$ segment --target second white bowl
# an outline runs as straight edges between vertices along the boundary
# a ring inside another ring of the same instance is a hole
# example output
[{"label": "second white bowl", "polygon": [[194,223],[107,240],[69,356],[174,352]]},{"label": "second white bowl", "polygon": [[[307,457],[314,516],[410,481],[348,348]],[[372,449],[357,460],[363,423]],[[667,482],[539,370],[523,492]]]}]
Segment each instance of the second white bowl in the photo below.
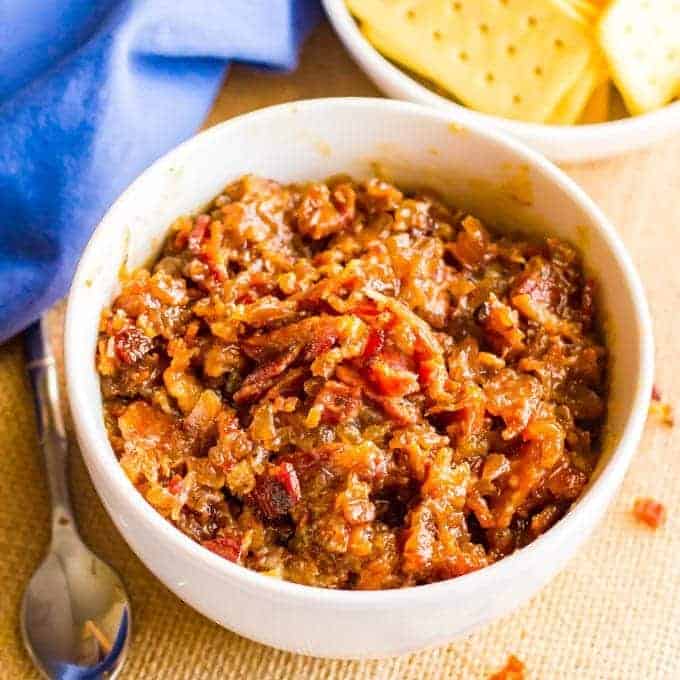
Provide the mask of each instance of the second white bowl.
[{"label": "second white bowl", "polygon": [[561,126],[523,122],[486,114],[464,107],[426,87],[381,55],[364,37],[343,0],[322,0],[327,15],[339,37],[356,62],[382,91],[394,98],[432,106],[463,122],[499,127],[555,161],[566,162],[587,161],[617,155],[653,144],[680,132],[680,100],[647,114],[598,124]]}]

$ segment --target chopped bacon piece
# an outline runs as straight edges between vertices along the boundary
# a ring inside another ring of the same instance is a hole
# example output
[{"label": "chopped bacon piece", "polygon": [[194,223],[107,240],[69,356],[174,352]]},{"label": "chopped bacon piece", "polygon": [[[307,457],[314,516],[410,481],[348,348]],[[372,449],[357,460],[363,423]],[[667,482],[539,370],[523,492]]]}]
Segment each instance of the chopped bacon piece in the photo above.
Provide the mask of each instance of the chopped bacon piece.
[{"label": "chopped bacon piece", "polygon": [[364,183],[363,191],[360,197],[362,203],[368,212],[374,212],[394,210],[403,199],[404,197],[401,191],[391,184],[378,178],[371,178]]},{"label": "chopped bacon piece", "polygon": [[364,293],[374,301],[382,309],[390,311],[399,320],[403,322],[410,327],[417,339],[418,351],[422,358],[431,358],[432,356],[441,355],[442,351],[441,345],[438,341],[431,327],[405,304],[397,299],[386,296],[374,290],[368,289]]},{"label": "chopped bacon piece", "polygon": [[180,475],[176,474],[169,480],[167,487],[170,492],[175,495],[179,494],[182,489],[182,485],[183,479]]},{"label": "chopped bacon piece", "polygon": [[352,387],[337,381],[329,380],[323,387],[317,395],[315,399],[314,405],[320,407],[321,411],[321,421],[334,424],[345,422],[350,419],[355,417],[359,411],[360,406],[361,390],[357,387]]},{"label": "chopped bacon piece", "polygon": [[466,268],[473,269],[482,264],[488,253],[489,237],[488,233],[479,220],[471,216],[467,216],[462,220],[461,225],[462,229],[459,231],[455,242],[447,246],[450,253]]},{"label": "chopped bacon piece", "polygon": [[514,655],[510,655],[504,667],[497,672],[489,676],[489,680],[524,680],[525,676],[525,665]]},{"label": "chopped bacon piece", "polygon": [[306,189],[297,212],[297,224],[300,232],[314,239],[320,239],[343,230],[347,226],[351,223],[355,215],[355,195],[351,186],[344,184],[337,187],[332,193],[326,185],[315,183],[309,185]]},{"label": "chopped bacon piece", "polygon": [[468,493],[467,502],[467,506],[474,514],[481,527],[485,529],[495,527],[495,520],[489,508],[486,500],[477,489],[474,489]]},{"label": "chopped bacon piece", "polygon": [[560,510],[555,504],[546,506],[546,507],[532,517],[529,528],[532,536],[537,537],[549,529],[560,517]]},{"label": "chopped bacon piece", "polygon": [[634,501],[633,512],[636,519],[653,529],[657,529],[665,522],[666,516],[666,509],[664,505],[657,501],[651,498],[639,498]]},{"label": "chopped bacon piece", "polygon": [[485,392],[487,401],[486,406],[488,412],[495,416],[500,416],[505,422],[506,427],[502,434],[504,439],[510,439],[521,433],[537,410],[542,393],[541,385],[537,379],[526,374],[520,374],[509,368],[504,368],[494,378],[487,382]]},{"label": "chopped bacon piece", "polygon": [[240,302],[248,303],[243,312],[243,321],[250,326],[254,328],[262,328],[268,325],[283,321],[294,316],[296,311],[296,304],[290,300],[282,301],[271,295],[264,295],[258,298],[256,294],[252,291],[248,291],[237,300]]},{"label": "chopped bacon piece", "polygon": [[211,540],[202,541],[201,545],[211,551],[223,558],[235,563],[238,563],[241,557],[242,547],[242,536],[236,532],[230,532]]},{"label": "chopped bacon piece", "polygon": [[284,462],[277,466],[272,466],[267,473],[259,478],[253,494],[255,503],[265,517],[271,520],[281,517],[289,513],[292,508],[301,498],[301,491],[299,482],[294,466],[289,462]]},{"label": "chopped bacon piece", "polygon": [[277,358],[266,363],[256,369],[245,378],[240,388],[234,393],[233,398],[236,403],[246,403],[255,399],[275,384],[276,378],[282,374],[293,362],[299,354],[301,349],[299,345],[294,345]]},{"label": "chopped bacon piece", "polygon": [[332,333],[325,334],[327,335],[320,334],[315,337],[311,338],[306,348],[304,356],[304,361],[312,361],[317,357],[325,353],[332,348],[338,339],[338,336]]},{"label": "chopped bacon piece", "polygon": [[588,478],[586,474],[566,461],[566,464],[559,465],[551,472],[546,482],[546,486],[555,496],[572,501],[576,500],[582,492],[587,484]]},{"label": "chopped bacon piece", "polygon": [[[266,333],[257,333],[241,341],[241,347],[246,355],[257,361],[274,356],[290,349],[291,345],[299,345],[311,348],[313,352],[325,351],[338,341],[342,334],[342,317],[336,317],[328,315],[321,315],[307,318]],[[313,358],[313,354],[309,350],[305,353]]]},{"label": "chopped bacon piece", "polygon": [[297,502],[301,497],[301,492],[299,483],[294,466],[290,463],[283,462],[272,471],[273,476],[282,484],[289,495],[293,503]]},{"label": "chopped bacon piece", "polygon": [[201,253],[201,247],[206,235],[206,233],[211,222],[210,215],[202,214],[197,216],[194,222],[194,225],[189,234],[187,244],[187,248],[192,254],[197,255]]},{"label": "chopped bacon piece", "polygon": [[381,351],[385,343],[385,331],[380,328],[372,328],[369,335],[363,355],[365,359],[370,359]]},{"label": "chopped bacon piece", "polygon": [[142,480],[155,483],[159,472],[159,461],[167,457],[172,461],[187,453],[186,439],[175,419],[157,408],[142,400],[137,400],[126,406],[116,421],[124,444],[124,451],[121,461],[130,479],[135,482]]},{"label": "chopped bacon piece", "polygon": [[135,326],[129,326],[124,328],[115,335],[114,342],[114,347],[117,358],[122,362],[128,365],[134,364],[141,360],[153,347],[153,342],[145,333]]},{"label": "chopped bacon piece", "polygon": [[487,301],[481,306],[477,316],[479,321],[486,332],[487,338],[491,345],[499,354],[503,355],[510,351],[516,351],[522,349],[523,345],[524,334],[519,327],[519,319],[517,311],[512,309],[507,305],[499,301],[497,297],[492,293]]},{"label": "chopped bacon piece", "polygon": [[381,406],[387,416],[393,419],[396,425],[406,425],[416,423],[419,418],[418,408],[414,403],[404,398],[396,397],[383,397],[367,391],[367,396]]},{"label": "chopped bacon piece", "polygon": [[375,302],[369,299],[363,299],[353,306],[350,311],[354,314],[370,322],[374,322],[375,318],[380,313]]},{"label": "chopped bacon piece", "polygon": [[535,304],[551,307],[558,301],[559,293],[554,271],[549,264],[542,257],[538,256],[531,259],[526,268],[517,278],[511,292],[510,297],[527,294]]},{"label": "chopped bacon piece", "polygon": [[380,394],[389,397],[402,397],[419,390],[418,376],[412,371],[407,369],[408,361],[401,355],[384,352],[370,360],[367,369],[367,376],[376,387]]},{"label": "chopped bacon piece", "polygon": [[418,369],[418,375],[420,382],[424,385],[430,384],[435,376],[436,376],[439,369],[439,364],[430,360],[419,362]]}]

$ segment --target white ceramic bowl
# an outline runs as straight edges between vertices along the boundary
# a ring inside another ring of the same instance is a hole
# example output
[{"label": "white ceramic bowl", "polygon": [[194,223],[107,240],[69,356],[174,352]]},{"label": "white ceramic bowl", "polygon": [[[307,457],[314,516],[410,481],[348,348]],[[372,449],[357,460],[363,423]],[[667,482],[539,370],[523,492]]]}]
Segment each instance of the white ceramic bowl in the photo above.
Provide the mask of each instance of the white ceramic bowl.
[{"label": "white ceramic bowl", "polygon": [[[444,643],[510,611],[528,599],[558,571],[595,527],[618,487],[641,435],[652,384],[653,360],[649,316],[641,284],[614,229],[587,196],[569,178],[543,158],[514,141],[479,127],[451,122],[450,115],[408,103],[379,99],[328,99],[286,104],[232,119],[194,137],[155,163],[125,191],[101,222],[81,259],[69,297],[65,336],[68,391],[79,443],[96,489],[121,534],[150,570],[179,597],[215,622],[254,640],[295,652],[334,657],[365,657],[397,654]],[[601,282],[601,305],[606,316],[611,348],[611,401],[606,449],[589,489],[561,521],[532,544],[488,568],[448,581],[403,590],[362,592],[324,590],[276,580],[235,565],[200,547],[160,517],[138,494],[121,469],[107,440],[94,358],[100,312],[119,291],[119,265],[139,266],[158,251],[169,225],[177,216],[198,210],[230,181],[249,171],[285,182],[324,178],[340,172],[364,179],[377,167],[398,183],[431,185],[455,202],[494,224],[541,229],[584,246],[586,264]]]},{"label": "white ceramic bowl", "polygon": [[593,160],[616,155],[647,146],[675,134],[680,134],[680,100],[647,114],[599,124],[562,126],[527,123],[481,113],[462,106],[426,87],[384,57],[365,39],[343,0],[322,0],[327,16],[344,45],[357,63],[378,87],[390,97],[433,106],[449,114],[453,118],[463,122],[498,126],[555,161],[570,162]]}]

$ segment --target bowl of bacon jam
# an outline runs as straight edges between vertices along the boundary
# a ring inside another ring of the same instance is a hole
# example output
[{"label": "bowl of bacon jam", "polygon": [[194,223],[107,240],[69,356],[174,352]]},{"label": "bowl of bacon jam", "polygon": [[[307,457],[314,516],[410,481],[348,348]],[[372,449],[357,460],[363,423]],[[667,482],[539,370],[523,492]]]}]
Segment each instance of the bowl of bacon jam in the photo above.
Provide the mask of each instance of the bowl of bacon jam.
[{"label": "bowl of bacon jam", "polygon": [[270,646],[317,656],[353,658],[401,654],[449,642],[516,609],[547,583],[585,542],[616,493],[642,433],[653,383],[653,346],[648,308],[639,278],[614,227],[570,178],[542,157],[492,130],[440,112],[396,100],[350,98],[293,102],[231,119],[196,136],[160,159],[125,190],[98,225],[80,261],[69,296],[64,340],[67,387],[75,431],[93,483],[116,527],[136,555],[175,595],[226,628]]}]

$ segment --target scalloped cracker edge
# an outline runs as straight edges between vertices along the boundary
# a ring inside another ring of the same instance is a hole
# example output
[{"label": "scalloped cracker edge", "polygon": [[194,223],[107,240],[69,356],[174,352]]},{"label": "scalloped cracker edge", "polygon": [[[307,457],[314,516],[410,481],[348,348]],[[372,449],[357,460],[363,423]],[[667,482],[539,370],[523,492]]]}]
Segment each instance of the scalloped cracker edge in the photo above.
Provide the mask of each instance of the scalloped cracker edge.
[{"label": "scalloped cracker edge", "polygon": [[360,22],[364,35],[384,55],[437,85],[467,106],[482,112],[514,119],[538,122],[547,122],[591,60],[596,49],[591,28],[564,9],[563,0],[514,0],[504,3],[496,0],[347,0],[350,10]]},{"label": "scalloped cracker edge", "polygon": [[620,92],[629,111],[633,114],[642,114],[662,107],[680,95],[680,0],[613,0],[603,14],[598,27],[598,36],[613,79]]}]

